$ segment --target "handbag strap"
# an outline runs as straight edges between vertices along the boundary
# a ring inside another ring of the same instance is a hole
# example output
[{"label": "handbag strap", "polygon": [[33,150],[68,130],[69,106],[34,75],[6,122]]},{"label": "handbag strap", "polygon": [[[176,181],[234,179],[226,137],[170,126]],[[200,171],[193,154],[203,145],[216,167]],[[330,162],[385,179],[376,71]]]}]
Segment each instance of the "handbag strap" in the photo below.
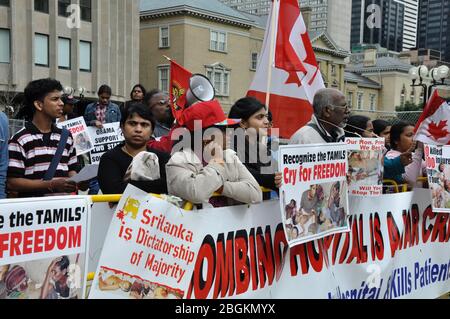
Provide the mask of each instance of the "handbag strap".
[{"label": "handbag strap", "polygon": [[64,150],[70,133],[67,129],[63,128],[62,131],[60,141],[59,141],[57,149],[53,157],[50,165],[47,171],[44,176],[44,181],[48,181],[52,180],[56,172],[57,168],[59,164]]}]

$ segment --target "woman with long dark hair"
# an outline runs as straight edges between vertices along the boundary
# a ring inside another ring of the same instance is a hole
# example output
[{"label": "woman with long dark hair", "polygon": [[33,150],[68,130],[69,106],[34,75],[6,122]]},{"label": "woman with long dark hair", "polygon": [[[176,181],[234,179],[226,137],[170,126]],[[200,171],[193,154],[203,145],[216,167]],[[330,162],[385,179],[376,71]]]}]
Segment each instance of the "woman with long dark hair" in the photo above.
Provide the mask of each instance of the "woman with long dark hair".
[{"label": "woman with long dark hair", "polygon": [[282,180],[282,174],[277,172],[277,163],[272,158],[270,148],[266,142],[269,126],[268,112],[266,106],[253,97],[247,97],[239,100],[233,105],[229,113],[229,118],[241,120],[240,125],[240,129],[236,129],[233,140],[232,147],[237,153],[240,159],[261,186],[269,189],[276,190],[280,188]]}]

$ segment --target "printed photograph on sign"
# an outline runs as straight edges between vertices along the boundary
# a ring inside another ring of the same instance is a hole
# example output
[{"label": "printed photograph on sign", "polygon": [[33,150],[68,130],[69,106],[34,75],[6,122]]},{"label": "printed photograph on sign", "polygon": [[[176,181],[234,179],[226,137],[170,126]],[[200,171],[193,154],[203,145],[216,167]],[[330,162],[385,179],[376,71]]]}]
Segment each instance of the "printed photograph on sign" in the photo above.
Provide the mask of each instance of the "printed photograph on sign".
[{"label": "printed photograph on sign", "polygon": [[0,266],[0,299],[79,299],[83,298],[83,289],[84,275],[82,271],[84,263],[84,254],[79,254],[68,256],[64,255],[55,258],[8,265],[4,265]]},{"label": "printed photograph on sign", "polygon": [[347,178],[349,189],[349,194],[353,196],[378,196],[382,195],[383,185],[383,164],[384,138],[377,139],[373,138],[347,138],[346,142],[349,148],[348,155],[348,165],[349,169]]},{"label": "printed photograph on sign", "polygon": [[97,288],[101,291],[110,291],[124,299],[181,299],[183,295],[183,292],[155,283],[150,282],[143,279],[138,276],[134,276],[117,270],[109,269],[103,266],[97,276],[97,280],[98,284]]},{"label": "printed photograph on sign", "polygon": [[71,133],[74,140],[74,144],[76,149],[77,155],[81,155],[90,152],[94,147],[90,134],[89,134],[87,126],[83,117],[79,117],[74,119],[58,123],[57,126],[60,128],[64,128],[68,129]]},{"label": "printed photograph on sign", "polygon": [[[286,221],[285,225],[289,240],[295,240],[307,236],[311,236],[337,228],[345,227],[347,222],[346,213],[344,203],[345,195],[341,192],[346,191],[344,182],[333,182],[335,183],[317,184],[310,185],[309,189],[303,192],[298,207],[295,199],[291,199],[285,207]],[[283,193],[283,200],[285,203],[285,197]]]},{"label": "printed photograph on sign", "polygon": [[450,146],[444,146],[426,145],[425,148],[428,181],[430,189],[432,201],[432,207],[434,212],[450,212],[450,150]]},{"label": "printed photograph on sign", "polygon": [[283,184],[280,190],[280,206],[285,234],[290,246],[300,244],[327,236],[331,234],[350,231],[347,219],[348,213],[348,193],[347,174],[348,170],[347,157],[347,146],[344,142],[335,144],[280,146],[279,157],[279,168],[283,175]]}]

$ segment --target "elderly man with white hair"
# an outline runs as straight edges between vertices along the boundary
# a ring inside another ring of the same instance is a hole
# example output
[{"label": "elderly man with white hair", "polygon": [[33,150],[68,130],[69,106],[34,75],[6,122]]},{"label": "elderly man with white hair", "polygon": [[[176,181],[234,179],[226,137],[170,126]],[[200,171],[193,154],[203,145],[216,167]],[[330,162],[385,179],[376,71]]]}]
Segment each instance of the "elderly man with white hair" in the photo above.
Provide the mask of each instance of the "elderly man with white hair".
[{"label": "elderly man with white hair", "polygon": [[290,144],[316,144],[341,142],[345,139],[343,127],[345,127],[350,114],[351,108],[347,105],[345,97],[343,93],[335,89],[326,88],[318,91],[314,97],[313,104],[314,113],[310,122],[306,125],[298,130],[290,139]]}]

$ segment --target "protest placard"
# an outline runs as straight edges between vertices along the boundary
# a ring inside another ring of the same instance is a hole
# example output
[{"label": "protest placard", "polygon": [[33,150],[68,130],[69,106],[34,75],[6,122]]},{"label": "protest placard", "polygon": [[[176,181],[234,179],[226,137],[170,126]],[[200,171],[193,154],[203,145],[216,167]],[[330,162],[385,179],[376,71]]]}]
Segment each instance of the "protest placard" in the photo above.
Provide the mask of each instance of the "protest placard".
[{"label": "protest placard", "polygon": [[334,233],[349,231],[347,222],[348,208],[347,183],[346,178],[348,169],[347,160],[347,146],[344,142],[334,144],[280,146],[279,155],[279,170],[283,175],[283,184],[280,190],[280,204],[283,223],[289,245],[291,246],[327,236]]},{"label": "protest placard", "polygon": [[46,198],[38,198],[18,200],[8,200],[0,201],[0,299],[61,299],[84,298],[87,263],[86,255],[89,243],[89,227],[91,207],[90,197],[55,197],[50,200]]},{"label": "protest placard", "polygon": [[120,128],[120,123],[110,123],[108,124],[104,124],[103,128],[89,127],[88,130],[93,140],[94,144],[94,149],[90,152],[90,156],[91,164],[99,164],[101,156],[108,151],[113,149],[124,140],[123,134]]},{"label": "protest placard", "polygon": [[[187,222],[193,225],[194,214],[182,215],[182,210],[167,202],[147,194],[129,184],[119,204],[107,234],[94,281],[91,289],[90,298],[133,298],[137,299],[182,298],[185,293],[184,289],[188,284],[189,279],[187,275],[192,271],[195,253],[200,245],[192,228],[185,226]],[[121,247],[119,251],[116,247]]]},{"label": "protest placard", "polygon": [[349,195],[356,196],[378,196],[382,195],[383,187],[383,170],[384,166],[383,159],[383,154],[385,142],[383,138],[346,138],[346,142],[348,146],[348,165],[349,169],[348,176]]},{"label": "protest placard", "polygon": [[64,128],[68,129],[71,133],[74,140],[74,144],[76,149],[77,155],[81,155],[90,152],[94,148],[93,143],[84,119],[83,117],[79,117],[74,119],[65,121],[56,125],[60,128]]},{"label": "protest placard", "polygon": [[450,146],[425,145],[425,154],[429,187],[431,194],[433,211],[438,212],[446,212],[450,213]]}]

